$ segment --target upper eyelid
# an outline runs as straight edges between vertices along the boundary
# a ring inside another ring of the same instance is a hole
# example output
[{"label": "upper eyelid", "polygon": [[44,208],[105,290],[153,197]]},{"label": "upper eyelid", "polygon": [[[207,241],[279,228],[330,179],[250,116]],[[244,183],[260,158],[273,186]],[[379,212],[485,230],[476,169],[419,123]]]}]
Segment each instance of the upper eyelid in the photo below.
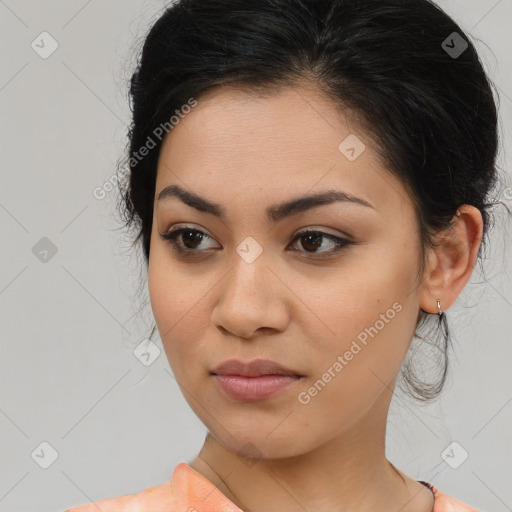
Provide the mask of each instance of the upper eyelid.
[{"label": "upper eyelid", "polygon": [[[301,228],[292,235],[292,243],[301,236],[308,233],[321,233],[325,238],[330,239],[334,238],[335,239],[341,240],[347,243],[355,243],[352,237],[345,233],[335,234],[325,230],[330,228],[309,226],[307,227]],[[163,236],[172,234],[176,232],[181,232],[176,238],[180,236],[182,231],[188,229],[199,232],[208,237],[212,240],[217,241],[216,238],[211,235],[202,228],[198,228],[194,226],[178,224],[164,233]]]},{"label": "upper eyelid", "polygon": [[[337,233],[333,233],[325,230],[333,229],[334,228],[323,227],[314,226],[307,226],[299,229],[293,234],[296,236],[304,232],[311,231],[317,232],[321,232],[327,235],[338,237],[352,238],[346,233],[339,231]],[[205,234],[214,240],[216,238],[208,233],[208,231],[201,227],[197,227],[188,223],[178,223],[170,229],[166,230],[164,234],[168,234],[176,231],[182,229],[189,229],[199,231]]]}]

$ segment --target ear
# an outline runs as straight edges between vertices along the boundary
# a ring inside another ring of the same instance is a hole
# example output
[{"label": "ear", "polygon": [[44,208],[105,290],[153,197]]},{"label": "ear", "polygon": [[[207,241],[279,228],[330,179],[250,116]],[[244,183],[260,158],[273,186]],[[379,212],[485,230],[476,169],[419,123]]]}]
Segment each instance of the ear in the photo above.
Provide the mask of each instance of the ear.
[{"label": "ear", "polygon": [[421,287],[420,300],[420,306],[422,310],[432,313],[438,313],[437,304],[437,299],[439,299],[443,311],[447,310],[456,300],[458,296],[469,280],[475,266],[483,234],[483,221],[481,213],[478,209],[470,205],[463,205],[458,209],[456,214],[453,218],[451,227],[440,232],[436,237],[437,247],[429,250],[426,269]]}]

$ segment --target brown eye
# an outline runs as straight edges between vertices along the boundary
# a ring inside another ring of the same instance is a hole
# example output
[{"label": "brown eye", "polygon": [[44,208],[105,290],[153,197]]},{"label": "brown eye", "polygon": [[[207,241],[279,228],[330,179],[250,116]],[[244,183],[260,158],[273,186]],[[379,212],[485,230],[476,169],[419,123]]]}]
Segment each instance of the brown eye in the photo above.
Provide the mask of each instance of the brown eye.
[{"label": "brown eye", "polygon": [[[160,234],[161,239],[169,242],[174,250],[178,253],[184,255],[193,255],[193,253],[199,253],[203,251],[197,249],[204,240],[211,238],[211,237],[202,231],[188,227],[184,227],[164,234]],[[182,243],[180,245],[180,239]]]},{"label": "brown eye", "polygon": [[[309,230],[298,233],[292,243],[300,239],[302,249],[293,249],[308,254],[319,255],[315,257],[322,257],[329,256],[338,252],[354,242],[347,239],[338,237],[328,233],[320,231]],[[212,248],[207,248],[199,249],[202,243],[207,240],[212,238],[207,234],[200,230],[188,227],[183,227],[164,234],[160,234],[161,239],[167,241],[171,244],[173,250],[179,255],[185,257],[197,257],[211,250]],[[320,250],[323,248],[328,248],[325,250]]]},{"label": "brown eye", "polygon": [[201,243],[204,234],[196,230],[187,229],[185,230],[181,230],[181,239],[187,249],[195,249]]},{"label": "brown eye", "polygon": [[[346,239],[335,236],[331,234],[320,231],[313,231],[304,231],[297,234],[293,241],[301,239],[301,246],[306,250],[302,252],[314,254],[318,253],[323,254],[332,254],[339,251],[353,242]],[[320,251],[316,250],[326,245],[323,240],[328,240],[334,249],[330,250]]]}]

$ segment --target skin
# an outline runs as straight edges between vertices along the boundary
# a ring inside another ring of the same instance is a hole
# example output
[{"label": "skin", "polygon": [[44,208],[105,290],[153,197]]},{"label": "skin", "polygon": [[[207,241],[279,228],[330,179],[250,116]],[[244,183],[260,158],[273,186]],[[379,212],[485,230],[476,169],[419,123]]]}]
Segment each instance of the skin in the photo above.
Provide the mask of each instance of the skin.
[{"label": "skin", "polygon": [[[479,210],[464,204],[451,230],[440,234],[441,246],[428,252],[426,273],[418,280],[420,247],[417,222],[411,199],[400,181],[383,166],[370,138],[313,86],[301,85],[261,97],[244,90],[227,87],[211,89],[166,137],[159,157],[147,284],[153,312],[170,366],[189,405],[209,430],[205,444],[190,466],[215,484],[232,501],[246,512],[338,511],[431,512],[434,503],[431,491],[392,466],[385,456],[386,420],[396,378],[413,337],[420,308],[436,314],[438,297],[445,312],[454,302],[471,276],[482,237],[482,218]],[[264,401],[244,402],[226,398],[209,371],[231,357],[246,360],[269,358],[305,376],[290,388]],[[374,208],[340,202],[317,207],[272,224],[263,213],[268,206],[325,189],[344,191],[367,200]],[[364,329],[374,325],[397,302],[402,308],[371,339],[306,405],[297,399],[325,374]],[[158,193],[172,184],[219,204],[227,211],[223,220],[197,210],[175,198],[157,201]],[[184,224],[209,235],[196,243],[179,235],[178,245],[203,254],[197,259],[180,257],[160,235]],[[326,238],[320,239],[316,248],[294,235],[305,227],[354,241],[334,254],[335,245]],[[355,134],[367,147],[355,161],[349,161],[337,147],[350,134]],[[262,254],[249,264],[235,250],[250,235],[262,247]]]}]

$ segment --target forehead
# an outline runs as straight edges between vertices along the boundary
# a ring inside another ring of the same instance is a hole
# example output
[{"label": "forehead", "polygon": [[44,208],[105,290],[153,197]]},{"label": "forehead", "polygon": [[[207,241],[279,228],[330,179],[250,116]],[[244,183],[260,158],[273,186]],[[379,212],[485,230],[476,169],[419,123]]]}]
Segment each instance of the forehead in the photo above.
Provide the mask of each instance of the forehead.
[{"label": "forehead", "polygon": [[[183,115],[178,125],[174,127],[164,143],[168,140],[186,138],[188,143],[184,150],[198,143],[216,145],[217,152],[223,150],[229,152],[230,145],[243,144],[254,147],[255,151],[267,153],[278,150],[296,149],[301,143],[308,142],[302,153],[310,153],[313,145],[317,146],[317,153],[323,151],[329,146],[336,146],[348,134],[356,132],[368,139],[351,119],[348,111],[330,100],[317,87],[303,85],[295,87],[285,87],[275,88],[265,92],[244,87],[216,87],[208,91],[198,99],[198,103],[189,114]],[[265,148],[260,148],[261,144],[265,144]],[[179,137],[175,132],[182,132]]]},{"label": "forehead", "polygon": [[209,91],[197,100],[198,104],[175,125],[165,139],[161,149],[158,168],[156,193],[173,183],[192,190],[203,196],[218,198],[221,204],[235,203],[250,192],[255,197],[266,198],[272,203],[272,197],[258,194],[276,191],[275,200],[299,195],[315,189],[338,188],[346,192],[365,197],[378,208],[396,207],[398,200],[410,202],[399,180],[383,166],[372,138],[355,123],[351,116],[314,87],[284,87],[264,95],[246,88],[219,87]]}]

